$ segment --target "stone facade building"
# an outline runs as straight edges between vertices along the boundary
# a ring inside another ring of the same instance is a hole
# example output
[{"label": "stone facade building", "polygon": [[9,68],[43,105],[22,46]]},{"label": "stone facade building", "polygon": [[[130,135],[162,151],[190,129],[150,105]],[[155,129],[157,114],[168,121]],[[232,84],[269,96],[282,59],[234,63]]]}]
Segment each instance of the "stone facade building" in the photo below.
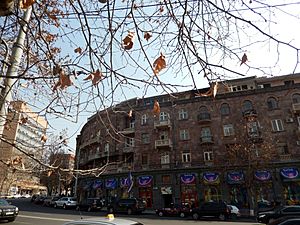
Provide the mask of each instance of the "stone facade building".
[{"label": "stone facade building", "polygon": [[[106,170],[99,177],[91,176],[79,177],[77,194],[80,200],[89,197],[119,198],[131,196],[143,198],[147,203],[147,207],[152,208],[167,206],[172,202],[186,202],[197,205],[204,201],[216,201],[223,200],[244,208],[255,208],[258,202],[275,201],[292,204],[300,200],[300,75],[288,75],[279,77],[263,78],[251,77],[224,81],[212,84],[212,89],[217,84],[217,95],[210,94],[209,88],[157,96],[141,99],[132,99],[97,113],[88,119],[77,139],[77,169],[93,169],[107,164]],[[155,115],[152,110],[155,99],[160,103],[160,113]],[[134,185],[129,188],[131,177]]]}]

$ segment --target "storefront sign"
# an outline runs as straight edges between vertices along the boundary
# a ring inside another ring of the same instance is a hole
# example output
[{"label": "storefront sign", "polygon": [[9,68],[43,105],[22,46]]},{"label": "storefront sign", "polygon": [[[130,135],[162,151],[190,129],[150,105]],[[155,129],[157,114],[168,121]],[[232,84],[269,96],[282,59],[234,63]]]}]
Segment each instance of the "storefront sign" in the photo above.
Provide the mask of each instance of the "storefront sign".
[{"label": "storefront sign", "polygon": [[161,194],[172,194],[172,187],[161,187]]},{"label": "storefront sign", "polygon": [[266,170],[259,170],[261,171],[256,171],[254,174],[254,176],[257,180],[262,181],[267,181],[271,179],[271,172]]},{"label": "storefront sign", "polygon": [[227,175],[227,182],[230,184],[239,184],[244,182],[244,173],[241,171],[234,171],[232,172],[228,172]]},{"label": "storefront sign", "polygon": [[181,182],[184,184],[190,184],[195,183],[196,178],[195,174],[182,174],[180,178],[181,178]]},{"label": "storefront sign", "polygon": [[299,172],[297,168],[282,168],[280,171],[281,176],[285,179],[294,179],[299,178],[298,175],[299,177]]},{"label": "storefront sign", "polygon": [[95,180],[92,187],[94,188],[92,189],[98,189],[102,187],[102,181],[100,180]]},{"label": "storefront sign", "polygon": [[121,188],[126,187],[130,186],[130,181],[128,177],[124,178],[121,178],[120,181],[120,187],[123,187]]},{"label": "storefront sign", "polygon": [[204,171],[203,176],[204,183],[209,184],[215,184],[219,183],[219,173],[215,172],[205,172]]},{"label": "storefront sign", "polygon": [[139,176],[138,178],[138,182],[139,186],[143,186],[143,187],[147,186],[151,186],[153,177],[150,175],[147,176],[147,175],[143,176]]},{"label": "storefront sign", "polygon": [[105,183],[105,187],[108,189],[115,189],[117,186],[117,180],[114,178],[109,178],[111,179],[107,179]]}]

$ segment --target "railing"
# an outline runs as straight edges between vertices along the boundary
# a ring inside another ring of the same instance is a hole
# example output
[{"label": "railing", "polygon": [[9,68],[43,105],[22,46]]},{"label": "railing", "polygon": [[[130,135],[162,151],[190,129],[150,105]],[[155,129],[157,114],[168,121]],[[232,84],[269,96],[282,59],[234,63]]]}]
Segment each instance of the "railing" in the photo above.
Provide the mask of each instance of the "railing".
[{"label": "railing", "polygon": [[210,122],[211,120],[211,115],[208,113],[199,113],[197,117],[198,121],[201,122]]},{"label": "railing", "polygon": [[213,136],[203,136],[201,137],[200,138],[200,142],[201,144],[208,143],[214,143]]},{"label": "railing", "polygon": [[102,156],[100,152],[98,152],[94,154],[90,154],[88,157],[88,161],[93,160],[99,158],[103,157]]},{"label": "railing", "polygon": [[135,128],[133,127],[128,127],[130,128],[125,128],[121,131],[119,131],[119,133],[124,134],[130,134],[135,132]]},{"label": "railing", "polygon": [[98,136],[95,137],[90,139],[81,144],[80,147],[81,149],[87,146],[97,142],[100,142],[100,137]]},{"label": "railing", "polygon": [[255,109],[248,109],[250,110],[246,110],[241,113],[243,113],[243,117],[257,117],[257,113]]},{"label": "railing", "polygon": [[168,118],[168,120],[160,121],[154,121],[154,128],[163,127],[171,127],[171,122]]},{"label": "railing", "polygon": [[280,161],[290,161],[291,159],[291,155],[289,154],[282,154],[284,155],[280,155]]},{"label": "railing", "polygon": [[162,140],[155,140],[155,148],[164,147],[171,147],[172,145],[171,140],[169,139],[166,139]]}]

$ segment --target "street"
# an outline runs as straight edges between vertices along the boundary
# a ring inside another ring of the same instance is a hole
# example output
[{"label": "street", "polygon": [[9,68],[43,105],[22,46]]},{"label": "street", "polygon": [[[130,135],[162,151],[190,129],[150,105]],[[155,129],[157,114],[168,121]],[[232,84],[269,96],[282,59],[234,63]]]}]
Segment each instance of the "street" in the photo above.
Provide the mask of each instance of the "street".
[{"label": "street", "polygon": [[[16,220],[11,224],[16,225],[61,225],[68,221],[77,220],[83,218],[98,216],[103,217],[106,215],[106,211],[96,212],[79,212],[73,209],[65,210],[46,207],[41,206],[30,203],[30,199],[17,199],[15,200],[9,200],[12,204],[18,206],[20,210],[20,213]],[[117,214],[118,217],[126,218],[134,220],[142,223],[145,225],[170,225],[168,224],[177,225],[188,224],[211,225],[258,225],[259,223],[243,220],[231,221],[225,222],[209,220],[203,220],[195,221],[190,218],[186,218],[162,217],[148,213],[148,214],[137,215],[133,215],[129,216],[124,214]],[[4,224],[6,222],[0,222],[0,224]]]}]

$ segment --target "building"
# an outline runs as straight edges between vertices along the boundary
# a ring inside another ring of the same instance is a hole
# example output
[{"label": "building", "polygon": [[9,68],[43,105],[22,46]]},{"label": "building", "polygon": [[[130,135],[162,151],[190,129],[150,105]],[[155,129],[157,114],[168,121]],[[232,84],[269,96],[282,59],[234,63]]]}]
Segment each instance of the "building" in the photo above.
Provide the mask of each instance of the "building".
[{"label": "building", "polygon": [[[269,78],[250,77],[213,83],[211,88],[183,92],[140,99],[133,99],[97,113],[88,119],[77,139],[77,168],[86,170],[108,165],[99,178],[91,175],[78,177],[78,195],[82,199],[95,196],[105,198],[135,196],[145,199],[149,208],[167,206],[172,202],[186,202],[198,205],[203,201],[224,200],[243,208],[254,209],[260,201],[277,201],[291,203],[300,200],[300,178],[299,174],[300,150],[300,75],[296,74]],[[153,114],[153,104],[156,99],[160,105],[160,111],[158,115]],[[128,191],[130,177],[133,177],[133,188]],[[215,98],[212,93],[217,86],[217,93]]]},{"label": "building", "polygon": [[28,155],[32,155],[38,159],[42,159],[43,153],[44,139],[47,127],[47,123],[46,120],[31,110],[25,102],[19,101],[14,101],[10,104],[2,137],[3,139],[0,143],[0,158],[2,163],[0,165],[0,193],[3,195],[20,193],[19,194],[33,193],[45,191],[45,187],[40,186],[39,171],[39,165],[28,157]]}]

